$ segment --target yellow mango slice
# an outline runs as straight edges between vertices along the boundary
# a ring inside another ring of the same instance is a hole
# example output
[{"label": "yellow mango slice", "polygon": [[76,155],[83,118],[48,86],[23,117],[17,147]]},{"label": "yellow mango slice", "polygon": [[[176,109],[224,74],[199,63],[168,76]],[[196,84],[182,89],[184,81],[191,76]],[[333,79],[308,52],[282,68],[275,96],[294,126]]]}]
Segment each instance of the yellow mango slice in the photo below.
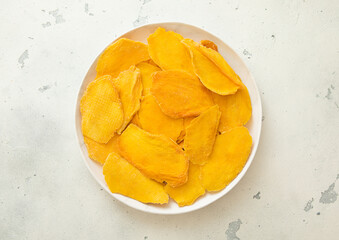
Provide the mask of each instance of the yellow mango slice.
[{"label": "yellow mango slice", "polygon": [[162,111],[167,115],[173,118],[179,118],[197,116],[203,111],[214,104],[211,98],[209,91],[202,85],[197,77],[183,71],[159,71],[161,72],[156,72],[152,75],[153,81],[151,92],[155,97]]},{"label": "yellow mango slice", "polygon": [[119,135],[115,135],[105,144],[99,143],[92,140],[92,139],[85,137],[84,138],[85,146],[86,144],[88,154],[91,159],[96,161],[102,164],[104,164],[105,161],[108,155],[112,152],[117,152],[118,145],[117,144],[117,140]]},{"label": "yellow mango slice", "polygon": [[121,71],[127,70],[130,66],[135,65],[141,62],[149,59],[148,49],[147,45],[143,43],[130,40],[131,39],[121,38],[106,48],[103,53],[99,57],[96,69],[97,73],[97,77],[104,75],[110,75],[114,78],[118,76]]},{"label": "yellow mango slice", "polygon": [[202,46],[215,50],[217,52],[218,52],[218,48],[216,44],[212,41],[208,40],[201,40],[200,43]]},{"label": "yellow mango slice", "polygon": [[215,103],[219,105],[221,113],[222,112],[220,120],[219,129],[220,132],[226,131],[232,128],[246,124],[251,117],[252,108],[251,104],[251,100],[247,89],[245,85],[241,84],[240,88],[238,90],[235,94],[231,95],[223,96],[217,94],[213,94],[213,99]]},{"label": "yellow mango slice", "polygon": [[210,59],[224,74],[226,76],[236,84],[240,86],[241,82],[238,77],[237,75],[220,53],[211,48],[206,47],[201,45],[199,45],[199,49],[202,54],[206,57]]},{"label": "yellow mango slice", "polygon": [[235,93],[239,87],[239,86],[234,82],[220,70],[219,66],[215,64],[212,60],[205,56],[201,51],[202,48],[213,51],[218,54],[218,53],[211,49],[202,46],[192,40],[188,39],[184,39],[182,42],[185,44],[190,51],[193,66],[195,74],[197,75],[204,86],[213,92],[222,95],[227,95]]},{"label": "yellow mango slice", "polygon": [[130,124],[119,138],[118,142],[119,146],[120,154],[146,176],[161,183],[165,181],[172,187],[176,187],[184,184],[187,180],[188,161],[184,155],[183,150],[174,142],[169,138],[162,135],[154,135],[143,130],[132,124]]},{"label": "yellow mango slice", "polygon": [[142,100],[139,112],[138,113],[141,128],[151,133],[156,134],[161,134],[166,136],[170,138],[174,141],[176,141],[183,127],[183,119],[175,119],[170,117],[166,115],[162,112],[153,95],[146,95]]},{"label": "yellow mango slice", "polygon": [[142,85],[141,81],[140,72],[135,66],[131,66],[128,70],[121,72],[118,77],[112,80],[118,91],[120,96],[123,108],[124,114],[124,118],[123,123],[118,130],[119,135],[124,130],[133,117],[135,113],[139,110],[140,106],[140,100],[142,92]]},{"label": "yellow mango slice", "polygon": [[149,54],[152,60],[159,66],[164,70],[183,70],[188,72],[194,74],[191,61],[190,53],[180,41],[184,39],[181,35],[172,31],[167,31],[163,28],[159,27],[155,32],[148,37],[148,46]]},{"label": "yellow mango slice", "polygon": [[238,174],[242,169],[247,161],[249,155],[251,150],[252,139],[246,127],[236,127],[217,136],[214,146],[213,152],[211,154],[206,164],[201,167],[201,178],[202,184],[207,191],[217,191],[221,190],[227,186]]},{"label": "yellow mango slice", "polygon": [[153,81],[151,74],[157,71],[161,71],[161,69],[151,64],[144,62],[142,62],[135,66],[140,70],[141,75],[141,79],[143,87],[143,90],[142,95],[145,96],[149,94],[150,94],[150,89],[152,85],[152,81]]},{"label": "yellow mango slice", "polygon": [[144,203],[164,204],[167,203],[169,198],[164,189],[163,185],[156,182],[150,179],[145,176],[137,169],[127,161],[120,156],[116,153],[111,153],[107,158],[103,167],[103,173],[105,177],[105,180],[111,192],[120,194],[134,199]]},{"label": "yellow mango slice", "polygon": [[179,187],[175,188],[172,187],[168,185],[165,186],[165,190],[169,195],[169,196],[177,202],[180,207],[181,207],[193,204],[199,196],[204,195],[205,191],[204,187],[201,185],[200,180],[200,168],[198,165],[190,164],[189,168],[188,179],[187,183]]},{"label": "yellow mango slice", "polygon": [[89,83],[85,92],[80,101],[80,109],[82,117],[82,131],[83,135],[99,143],[106,143],[113,137],[115,133],[122,125],[124,116],[121,102],[117,91],[109,75],[101,77],[90,83]]},{"label": "yellow mango slice", "polygon": [[193,163],[199,165],[203,165],[207,162],[208,158],[212,151],[214,144],[218,128],[221,111],[220,113],[219,108],[216,104],[215,106],[211,107],[205,111],[199,116],[193,120],[191,122],[186,129],[186,134],[184,144],[185,153],[188,159]]}]

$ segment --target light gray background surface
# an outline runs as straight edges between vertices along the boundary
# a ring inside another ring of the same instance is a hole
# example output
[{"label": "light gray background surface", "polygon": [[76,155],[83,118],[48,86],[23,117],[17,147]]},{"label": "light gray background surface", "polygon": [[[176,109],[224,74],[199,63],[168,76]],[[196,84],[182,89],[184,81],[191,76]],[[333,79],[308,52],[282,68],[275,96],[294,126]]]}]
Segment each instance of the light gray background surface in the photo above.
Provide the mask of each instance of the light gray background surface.
[{"label": "light gray background surface", "polygon": [[[339,2],[335,0],[237,1],[214,0],[208,1],[161,1],[155,0],[129,1],[65,1],[20,1],[2,1],[0,12],[0,74],[0,239],[186,239],[339,239],[339,205],[337,200],[339,188],[339,77]],[[118,35],[143,24],[164,21],[178,21],[198,26],[220,37],[243,57],[257,82],[263,102],[263,124],[261,142],[252,165],[242,181],[227,195],[210,206],[192,213],[175,216],[151,215],[134,210],[116,201],[100,188],[85,167],[75,138],[74,119],[76,96],[82,80],[88,68],[99,52]]]}]

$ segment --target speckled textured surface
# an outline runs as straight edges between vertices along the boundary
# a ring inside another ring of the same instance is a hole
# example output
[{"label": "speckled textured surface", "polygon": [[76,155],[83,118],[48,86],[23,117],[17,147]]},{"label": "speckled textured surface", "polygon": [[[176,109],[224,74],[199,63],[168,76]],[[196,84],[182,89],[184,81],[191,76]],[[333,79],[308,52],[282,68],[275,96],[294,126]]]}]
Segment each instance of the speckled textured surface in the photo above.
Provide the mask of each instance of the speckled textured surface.
[{"label": "speckled textured surface", "polygon": [[[0,91],[0,190],[0,239],[7,239],[179,239],[331,239],[339,239],[339,205],[338,196],[339,152],[338,148],[339,122],[339,4],[336,0],[314,1],[310,0],[288,1],[220,1],[159,1],[153,0],[131,1],[55,1],[7,1],[0,10],[1,47],[0,56],[0,70],[2,77]],[[74,126],[74,107],[78,90],[88,68],[99,52],[117,36],[136,26],[161,21],[179,21],[198,26],[220,37],[243,57],[257,82],[263,102],[263,124],[261,142],[256,156],[251,167],[240,183],[227,195],[213,204],[196,212],[175,216],[150,215],[134,210],[119,203],[101,189],[85,167],[76,142]]]}]

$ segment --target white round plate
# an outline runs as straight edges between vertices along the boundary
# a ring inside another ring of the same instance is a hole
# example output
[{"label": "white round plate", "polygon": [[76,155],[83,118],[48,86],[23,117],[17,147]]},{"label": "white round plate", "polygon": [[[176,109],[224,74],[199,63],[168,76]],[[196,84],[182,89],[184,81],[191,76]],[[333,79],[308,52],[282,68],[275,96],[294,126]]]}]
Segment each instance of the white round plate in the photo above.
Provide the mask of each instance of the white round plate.
[{"label": "white round plate", "polygon": [[141,26],[126,33],[117,38],[126,38],[147,43],[147,37],[159,27],[163,27],[167,30],[171,30],[180,34],[185,38],[189,38],[198,41],[207,39],[213,41],[218,47],[220,53],[240,77],[248,89],[251,98],[252,106],[252,116],[250,120],[246,125],[253,140],[252,150],[245,166],[235,179],[225,188],[221,191],[214,193],[207,193],[199,198],[195,203],[189,206],[180,207],[172,200],[164,206],[145,204],[125,196],[111,193],[106,184],[102,171],[102,166],[89,158],[81,130],[81,118],[79,105],[81,97],[87,86],[96,76],[96,68],[98,57],[94,60],[85,77],[80,88],[77,99],[75,117],[76,131],[77,137],[82,154],[86,164],[89,170],[98,183],[110,194],[115,198],[125,204],[131,207],[145,212],[159,214],[178,214],[190,212],[199,209],[208,205],[225,195],[239,182],[246,172],[251,164],[255,155],[258,146],[261,129],[262,117],[262,109],[260,95],[254,80],[245,64],[235,51],[217,37],[208,32],[197,27],[181,23],[159,23]]}]

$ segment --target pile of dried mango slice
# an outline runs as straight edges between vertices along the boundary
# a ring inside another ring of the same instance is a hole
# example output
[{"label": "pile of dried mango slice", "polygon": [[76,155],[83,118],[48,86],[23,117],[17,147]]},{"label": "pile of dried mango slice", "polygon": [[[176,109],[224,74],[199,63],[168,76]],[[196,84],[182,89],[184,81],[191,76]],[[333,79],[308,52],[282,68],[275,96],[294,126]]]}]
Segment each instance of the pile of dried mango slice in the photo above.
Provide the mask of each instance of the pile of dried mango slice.
[{"label": "pile of dried mango slice", "polygon": [[144,203],[167,204],[170,196],[180,206],[191,205],[207,191],[219,191],[226,187],[238,174],[244,166],[251,151],[252,139],[245,125],[251,117],[251,100],[247,89],[240,78],[218,52],[218,47],[210,40],[203,40],[199,43],[189,39],[184,39],[180,34],[160,28],[148,37],[148,45],[124,38],[119,39],[106,48],[98,59],[96,79],[89,84],[81,99],[80,108],[82,119],[82,130],[89,157],[103,165],[103,173],[110,192],[124,195]]}]

